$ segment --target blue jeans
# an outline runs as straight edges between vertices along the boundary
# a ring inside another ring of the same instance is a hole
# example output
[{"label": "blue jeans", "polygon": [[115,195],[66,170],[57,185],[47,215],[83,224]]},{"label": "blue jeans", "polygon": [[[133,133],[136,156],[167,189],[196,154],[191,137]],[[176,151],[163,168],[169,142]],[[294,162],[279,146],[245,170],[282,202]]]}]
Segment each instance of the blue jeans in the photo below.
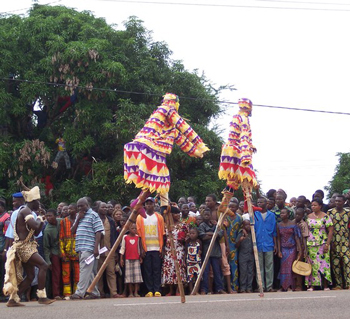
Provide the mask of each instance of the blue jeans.
[{"label": "blue jeans", "polygon": [[203,291],[208,294],[209,279],[209,275],[210,265],[212,266],[213,271],[215,288],[216,292],[223,290],[223,284],[221,279],[222,275],[220,264],[220,257],[210,257],[208,261],[208,263],[204,271],[203,278],[201,286],[201,291]]}]

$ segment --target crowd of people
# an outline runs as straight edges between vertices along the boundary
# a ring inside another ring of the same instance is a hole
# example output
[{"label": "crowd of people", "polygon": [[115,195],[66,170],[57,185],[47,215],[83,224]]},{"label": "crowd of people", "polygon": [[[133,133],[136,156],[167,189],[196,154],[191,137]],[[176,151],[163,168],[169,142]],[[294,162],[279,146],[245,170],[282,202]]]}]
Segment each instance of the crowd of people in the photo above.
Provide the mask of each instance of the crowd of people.
[{"label": "crowd of people", "polygon": [[[34,213],[44,219],[44,226],[41,232],[35,234],[39,252],[49,270],[46,276],[46,291],[49,298],[71,300],[105,298],[152,297],[179,295],[178,278],[172,253],[169,233],[172,233],[182,282],[187,294],[191,293],[217,226],[219,201],[214,194],[208,194],[203,204],[196,203],[195,197],[181,197],[171,208],[174,224],[169,230],[156,198],[148,197],[144,204],[145,218],[140,215],[130,225],[114,255],[108,261],[103,275],[91,293],[87,293],[88,288],[126,224],[132,209],[113,200],[106,202],[98,200],[94,202],[88,197],[80,198],[77,203],[61,203],[55,208],[45,209],[42,204]],[[326,205],[323,191],[317,190],[309,201],[305,196],[292,197],[287,204],[287,194],[282,189],[269,191],[254,202],[254,227],[263,288],[265,292],[314,290],[319,289],[350,289],[350,258],[349,245],[350,191],[346,190],[341,194],[333,194]],[[204,270],[198,294],[251,293],[258,290],[258,285],[251,230],[252,220],[245,210],[244,202],[232,197],[228,208],[235,214],[226,217],[222,227],[217,230],[217,237]],[[0,199],[0,251],[1,287],[3,286],[6,256],[16,235],[16,219],[18,212],[25,208],[25,200],[20,192],[13,195],[13,212],[8,210],[6,200]],[[36,291],[41,270],[37,268],[35,279],[31,278],[31,288],[19,296],[23,302],[37,299]],[[306,277],[293,272],[293,264],[297,259],[311,264],[311,274]],[[2,294],[1,299],[7,300]]]}]

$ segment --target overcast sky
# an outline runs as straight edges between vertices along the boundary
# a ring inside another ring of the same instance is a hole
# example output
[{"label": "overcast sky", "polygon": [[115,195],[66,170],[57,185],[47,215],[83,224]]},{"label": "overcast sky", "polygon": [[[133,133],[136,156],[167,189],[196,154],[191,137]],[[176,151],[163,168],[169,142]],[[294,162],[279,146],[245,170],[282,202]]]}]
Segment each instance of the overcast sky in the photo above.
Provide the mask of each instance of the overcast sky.
[{"label": "overcast sky", "polygon": [[[136,16],[144,21],[144,26],[153,32],[154,41],[165,41],[173,52],[173,59],[182,60],[187,70],[202,70],[208,79],[217,85],[232,84],[238,90],[222,94],[222,99],[236,102],[242,96],[252,100],[254,104],[341,112],[350,113],[349,87],[350,83],[350,49],[348,37],[350,28],[350,1],[337,0],[338,5],[320,5],[332,1],[280,1],[248,0],[240,1],[208,0],[152,1],[170,3],[164,4],[148,3],[112,0],[108,1],[98,0],[63,0],[53,5],[65,5],[80,10],[89,10],[99,17],[104,17],[108,23],[115,23],[123,30],[123,22],[130,16]],[[338,161],[336,152],[349,152],[348,132],[350,116],[266,108],[255,106],[251,120],[253,142],[258,151],[253,160],[263,191],[281,188],[287,192],[288,198],[303,194],[310,199],[315,189],[323,189],[331,179]],[[230,119],[237,111],[237,106],[232,106],[215,122],[224,130],[223,137],[227,138]],[[31,7],[32,0],[18,0],[1,4],[1,12]],[[51,2],[47,0],[38,2],[43,4]],[[12,12],[19,14],[27,10]],[[195,4],[191,5],[180,5],[180,3]]]}]

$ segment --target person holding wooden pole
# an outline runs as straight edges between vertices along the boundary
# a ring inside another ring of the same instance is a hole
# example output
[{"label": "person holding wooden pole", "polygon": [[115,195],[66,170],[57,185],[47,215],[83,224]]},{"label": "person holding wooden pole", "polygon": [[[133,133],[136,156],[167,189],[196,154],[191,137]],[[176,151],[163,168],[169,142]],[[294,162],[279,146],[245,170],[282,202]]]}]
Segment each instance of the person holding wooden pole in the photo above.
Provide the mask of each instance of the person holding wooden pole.
[{"label": "person holding wooden pole", "polygon": [[252,143],[252,137],[249,118],[252,114],[252,103],[249,99],[243,98],[238,101],[239,110],[238,114],[234,115],[230,125],[230,130],[228,140],[223,146],[220,161],[219,174],[219,178],[227,181],[227,185],[223,193],[224,195],[223,202],[232,197],[235,190],[242,186],[245,199],[244,211],[248,211],[250,216],[252,239],[253,240],[254,252],[260,296],[263,296],[263,288],[260,273],[260,268],[254,228],[254,216],[253,207],[251,201],[251,192],[253,187],[257,188],[258,185],[252,163],[252,156],[256,149]]},{"label": "person holding wooden pole", "polygon": [[130,205],[133,210],[125,226],[119,235],[117,240],[111,249],[104,263],[97,274],[95,279],[87,290],[88,292],[92,291],[102,274],[109,259],[121,242],[124,235],[131,223],[136,221],[138,214],[146,217],[143,205],[146,199],[154,192],[160,193],[161,201],[161,208],[163,212],[169,204],[168,194],[170,187],[170,177],[169,170],[166,164],[166,156],[172,152],[174,142],[186,153],[191,157],[202,158],[204,153],[210,150],[196,133],[184,120],[178,113],[179,105],[179,100],[178,96],[172,93],[166,93],[163,97],[162,103],[152,114],[148,120],[132,142],[128,143],[124,146],[124,178],[127,183],[134,183],[137,188],[141,188],[141,192],[137,199]]}]

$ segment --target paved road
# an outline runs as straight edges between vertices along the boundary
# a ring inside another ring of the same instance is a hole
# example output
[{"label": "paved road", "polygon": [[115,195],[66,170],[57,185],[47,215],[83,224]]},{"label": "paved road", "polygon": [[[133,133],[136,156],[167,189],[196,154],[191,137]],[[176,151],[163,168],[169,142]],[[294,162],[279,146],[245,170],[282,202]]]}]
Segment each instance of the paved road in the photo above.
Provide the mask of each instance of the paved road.
[{"label": "paved road", "polygon": [[153,319],[157,318],[168,319],[178,318],[183,319],[229,319],[233,318],[246,319],[257,319],[261,318],[268,319],[337,319],[350,319],[350,291],[316,291],[314,292],[302,292],[268,293],[262,298],[257,294],[214,295],[200,296],[186,296],[186,304],[181,304],[179,297],[143,298],[110,299],[71,301],[58,301],[48,306],[40,305],[35,302],[25,303],[27,307],[13,308],[7,308],[4,303],[0,304],[1,319],[42,319],[68,319],[83,318],[106,319],[110,318],[137,319]]}]

